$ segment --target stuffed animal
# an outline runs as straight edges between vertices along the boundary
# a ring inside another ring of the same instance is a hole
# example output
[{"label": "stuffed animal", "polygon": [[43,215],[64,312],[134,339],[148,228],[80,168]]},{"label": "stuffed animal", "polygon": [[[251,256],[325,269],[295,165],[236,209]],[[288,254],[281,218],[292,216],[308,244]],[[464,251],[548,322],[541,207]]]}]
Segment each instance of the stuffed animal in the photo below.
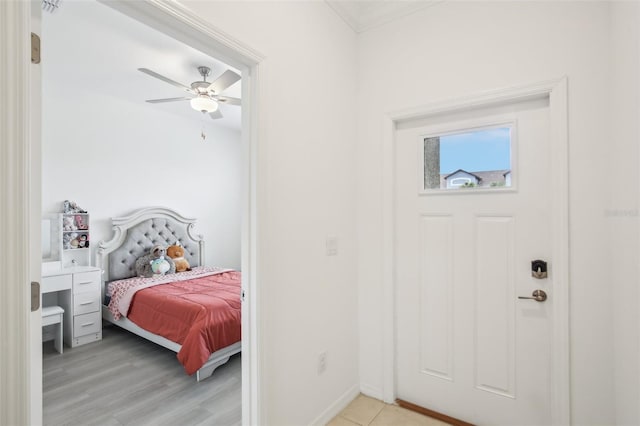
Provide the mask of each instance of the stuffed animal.
[{"label": "stuffed animal", "polygon": [[70,239],[70,245],[72,249],[75,249],[79,247],[79,241],[78,237],[79,237],[78,233],[74,232],[73,231],[70,235],[69,233]]},{"label": "stuffed animal", "polygon": [[[160,259],[165,262],[168,263],[169,267],[164,273],[175,273],[175,265],[172,259],[166,255],[166,250],[163,246],[157,245],[151,248],[150,253],[143,255],[136,260],[135,267],[137,276],[150,278],[156,274],[153,270],[153,261]],[[165,268],[159,264],[155,267],[160,271]]]},{"label": "stuffed animal", "polygon": [[170,265],[168,261],[167,260],[166,261],[164,256],[159,257],[150,261],[151,269],[154,275],[163,275],[170,270]]},{"label": "stuffed animal", "polygon": [[73,216],[64,216],[63,219],[63,231],[75,231],[77,228],[74,222],[74,220]]},{"label": "stuffed animal", "polygon": [[83,216],[79,215],[76,215],[74,220],[78,230],[86,230],[88,229],[88,225],[84,222],[84,220]]},{"label": "stuffed animal", "polygon": [[177,244],[168,247],[166,252],[168,257],[172,259],[175,264],[175,268],[176,272],[182,272],[187,271],[191,269],[188,261],[184,257],[184,248]]},{"label": "stuffed animal", "polygon": [[87,248],[88,246],[88,244],[87,235],[83,234],[79,236],[78,243],[79,248]]},{"label": "stuffed animal", "polygon": [[65,200],[63,203],[63,212],[68,214],[69,213],[87,213],[87,211],[83,209],[74,202],[73,201]]},{"label": "stuffed animal", "polygon": [[66,249],[71,249],[71,243],[70,245],[71,239],[71,238],[69,234],[64,234],[63,239],[63,248]]}]

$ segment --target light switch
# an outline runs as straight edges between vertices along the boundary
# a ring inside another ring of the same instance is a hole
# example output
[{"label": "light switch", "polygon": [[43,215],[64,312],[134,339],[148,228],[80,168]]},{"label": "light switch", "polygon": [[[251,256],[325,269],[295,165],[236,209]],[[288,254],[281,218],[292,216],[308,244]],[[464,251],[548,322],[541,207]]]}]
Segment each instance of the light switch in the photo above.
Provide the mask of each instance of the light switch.
[{"label": "light switch", "polygon": [[338,240],[336,236],[334,235],[327,235],[326,240],[326,255],[329,256],[336,256],[338,253]]}]

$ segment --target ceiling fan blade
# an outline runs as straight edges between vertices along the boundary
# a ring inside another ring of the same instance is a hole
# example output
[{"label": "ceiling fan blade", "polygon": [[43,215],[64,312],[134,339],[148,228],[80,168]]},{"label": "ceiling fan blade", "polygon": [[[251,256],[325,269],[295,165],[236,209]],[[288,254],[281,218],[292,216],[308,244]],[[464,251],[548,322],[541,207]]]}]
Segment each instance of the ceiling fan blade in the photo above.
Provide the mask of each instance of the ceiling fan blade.
[{"label": "ceiling fan blade", "polygon": [[210,118],[214,120],[219,119],[224,117],[218,108],[216,111],[209,113]]},{"label": "ceiling fan blade", "polygon": [[188,100],[193,99],[190,97],[178,97],[174,98],[170,98],[158,99],[146,100],[146,102],[151,103],[157,103],[172,102],[177,101]]},{"label": "ceiling fan blade", "polygon": [[232,97],[222,96],[217,96],[216,99],[221,103],[231,105],[236,105],[240,106],[241,104],[241,99]]},{"label": "ceiling fan blade", "polygon": [[236,82],[241,79],[241,76],[231,70],[227,70],[206,89],[212,91],[217,94],[221,93],[223,91],[230,86]]},{"label": "ceiling fan blade", "polygon": [[182,89],[188,92],[193,93],[194,93],[192,89],[182,84],[161,75],[155,72],[145,68],[138,68],[139,71],[156,78],[170,84]]}]

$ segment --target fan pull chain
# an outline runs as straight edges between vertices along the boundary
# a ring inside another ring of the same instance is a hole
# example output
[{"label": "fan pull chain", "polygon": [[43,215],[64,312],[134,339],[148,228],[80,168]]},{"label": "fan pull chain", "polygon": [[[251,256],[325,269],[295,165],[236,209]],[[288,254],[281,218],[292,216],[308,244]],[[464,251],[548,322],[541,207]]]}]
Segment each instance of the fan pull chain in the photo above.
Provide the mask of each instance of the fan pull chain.
[{"label": "fan pull chain", "polygon": [[200,136],[203,142],[206,140],[205,128],[204,124],[206,119],[206,115],[203,111],[202,118],[202,123],[201,132]]}]

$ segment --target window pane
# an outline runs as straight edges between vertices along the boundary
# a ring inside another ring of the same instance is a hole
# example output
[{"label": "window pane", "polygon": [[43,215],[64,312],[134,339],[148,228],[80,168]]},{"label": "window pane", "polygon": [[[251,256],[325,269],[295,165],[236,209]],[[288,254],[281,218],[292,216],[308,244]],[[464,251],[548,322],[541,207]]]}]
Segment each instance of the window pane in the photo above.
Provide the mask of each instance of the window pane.
[{"label": "window pane", "polygon": [[511,127],[501,127],[476,130],[424,138],[424,189],[439,189],[502,188],[511,186]]}]

